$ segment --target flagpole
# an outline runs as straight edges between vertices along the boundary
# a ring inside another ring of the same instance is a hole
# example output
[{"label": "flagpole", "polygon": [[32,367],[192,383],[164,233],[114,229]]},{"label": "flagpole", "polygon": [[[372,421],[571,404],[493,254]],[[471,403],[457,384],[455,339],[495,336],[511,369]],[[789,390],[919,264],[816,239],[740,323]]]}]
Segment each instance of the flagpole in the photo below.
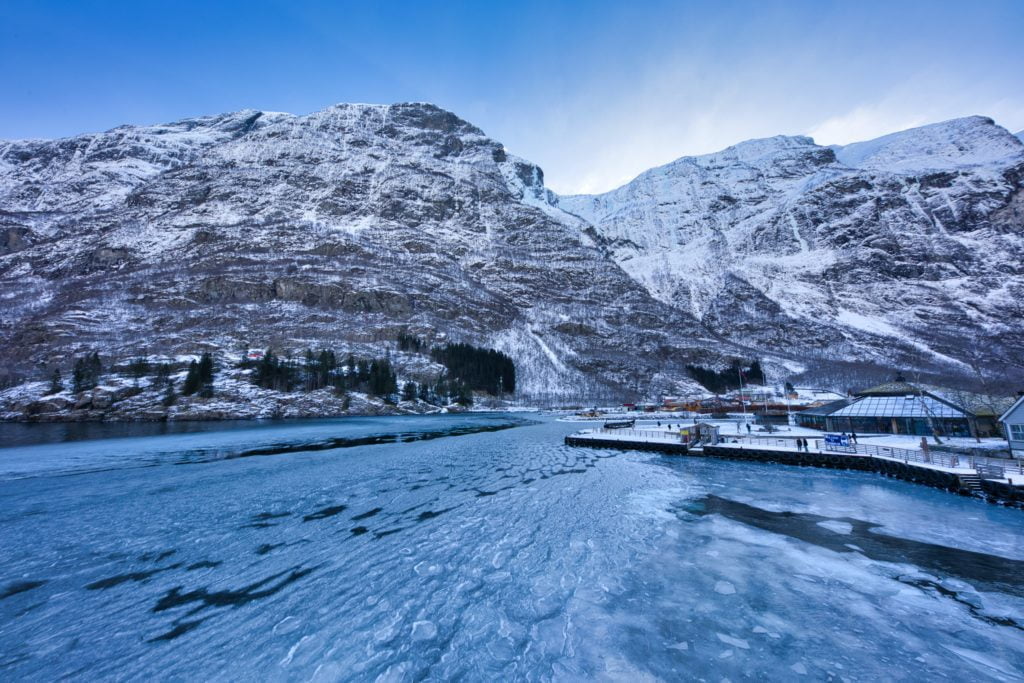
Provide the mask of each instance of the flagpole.
[{"label": "flagpole", "polygon": [[747,423],[745,407],[745,403],[743,399],[743,377],[742,366],[737,368],[740,385],[740,393],[739,397],[742,411],[743,415],[743,420],[745,426]]}]

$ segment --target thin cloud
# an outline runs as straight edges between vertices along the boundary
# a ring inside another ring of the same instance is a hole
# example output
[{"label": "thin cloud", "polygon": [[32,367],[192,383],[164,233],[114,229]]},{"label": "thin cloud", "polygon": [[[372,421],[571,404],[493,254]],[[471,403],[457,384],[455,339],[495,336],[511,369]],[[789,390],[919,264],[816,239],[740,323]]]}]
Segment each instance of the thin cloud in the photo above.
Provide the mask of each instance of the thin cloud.
[{"label": "thin cloud", "polygon": [[860,106],[845,114],[829,118],[812,128],[808,133],[818,144],[827,145],[837,144],[842,145],[867,140],[898,131],[919,126],[932,122],[923,116],[897,112],[888,111],[886,107],[877,105]]}]

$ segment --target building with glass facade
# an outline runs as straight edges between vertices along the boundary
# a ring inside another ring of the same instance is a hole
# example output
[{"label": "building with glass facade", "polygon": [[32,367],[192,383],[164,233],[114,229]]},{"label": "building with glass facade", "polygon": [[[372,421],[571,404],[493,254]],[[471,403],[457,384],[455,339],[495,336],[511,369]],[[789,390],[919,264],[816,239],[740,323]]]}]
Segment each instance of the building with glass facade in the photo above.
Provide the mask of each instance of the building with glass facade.
[{"label": "building with glass facade", "polygon": [[857,393],[853,398],[837,401],[797,413],[796,418],[799,425],[834,432],[905,434],[927,436],[932,434],[932,426],[939,435],[952,436],[971,436],[972,423],[977,419],[970,411],[943,398],[902,381],[897,381],[876,386]]}]

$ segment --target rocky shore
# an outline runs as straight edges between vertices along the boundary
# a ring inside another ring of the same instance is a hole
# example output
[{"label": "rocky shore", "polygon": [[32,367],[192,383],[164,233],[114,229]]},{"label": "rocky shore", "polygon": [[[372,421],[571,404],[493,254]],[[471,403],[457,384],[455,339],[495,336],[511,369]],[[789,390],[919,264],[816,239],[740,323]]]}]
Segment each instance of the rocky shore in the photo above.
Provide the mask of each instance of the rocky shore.
[{"label": "rocky shore", "polygon": [[75,394],[68,390],[48,395],[49,384],[45,382],[30,382],[0,391],[0,421],[35,422],[77,422],[166,421],[320,417],[352,415],[426,414],[464,410],[459,406],[437,406],[418,400],[390,403],[381,398],[357,392],[339,396],[329,389],[306,392],[279,392],[259,388],[238,377],[219,380],[213,397],[179,396],[172,405],[163,405],[163,396],[148,380],[137,383],[125,378],[111,378],[93,389]]}]

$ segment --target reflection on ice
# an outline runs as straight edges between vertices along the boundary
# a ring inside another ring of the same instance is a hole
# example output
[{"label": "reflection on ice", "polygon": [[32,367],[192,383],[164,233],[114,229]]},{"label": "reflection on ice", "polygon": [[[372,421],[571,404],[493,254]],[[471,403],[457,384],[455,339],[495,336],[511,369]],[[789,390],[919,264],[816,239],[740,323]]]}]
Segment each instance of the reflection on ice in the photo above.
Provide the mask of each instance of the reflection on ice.
[{"label": "reflection on ice", "polygon": [[[906,679],[947,678],[1008,679],[1024,673],[1022,514],[872,475],[564,447],[560,438],[574,426],[551,422],[486,432],[513,419],[497,415],[353,421],[349,432],[298,422],[260,429],[123,439],[0,450],[0,470],[13,474],[0,483],[0,672],[3,678],[385,678],[549,679],[810,678]],[[189,453],[208,448],[228,452],[411,432],[440,436],[319,451],[292,450],[277,457],[215,460],[198,467],[175,467]]]},{"label": "reflection on ice", "polygon": [[823,518],[817,515],[770,511],[713,495],[689,502],[685,507],[686,512],[702,515],[715,514],[751,526],[785,535],[841,553],[854,552],[850,545],[855,543],[856,551],[872,559],[889,562],[910,564],[941,575],[958,577],[983,588],[996,590],[1024,597],[1024,561],[897,537],[875,532],[879,525],[849,518],[838,520]]}]

